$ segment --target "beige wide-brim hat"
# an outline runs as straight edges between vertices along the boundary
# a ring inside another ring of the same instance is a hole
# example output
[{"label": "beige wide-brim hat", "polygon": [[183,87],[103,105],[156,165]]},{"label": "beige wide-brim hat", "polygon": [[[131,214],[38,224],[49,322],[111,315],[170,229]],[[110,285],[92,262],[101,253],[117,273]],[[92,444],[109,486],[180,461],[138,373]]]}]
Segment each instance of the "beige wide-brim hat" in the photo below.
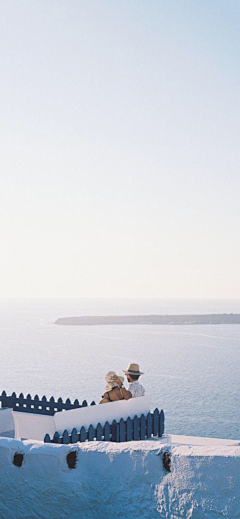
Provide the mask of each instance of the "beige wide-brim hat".
[{"label": "beige wide-brim hat", "polygon": [[[105,375],[105,379],[107,383],[105,387],[106,390],[109,391],[117,386],[116,382],[112,380],[112,377],[117,375],[116,374],[116,373],[112,371],[110,371]],[[124,381],[124,377],[120,376],[119,377],[119,378],[123,384]]]},{"label": "beige wide-brim hat", "polygon": [[127,368],[127,370],[123,370],[124,373],[132,375],[140,375],[145,373],[143,372],[141,372],[139,368],[139,365],[134,363],[130,363]]}]

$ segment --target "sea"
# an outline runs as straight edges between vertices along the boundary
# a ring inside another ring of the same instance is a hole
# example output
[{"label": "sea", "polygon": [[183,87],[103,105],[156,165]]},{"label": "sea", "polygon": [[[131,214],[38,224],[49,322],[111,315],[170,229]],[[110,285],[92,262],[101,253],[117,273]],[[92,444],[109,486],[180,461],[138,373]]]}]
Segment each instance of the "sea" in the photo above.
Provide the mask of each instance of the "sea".
[{"label": "sea", "polygon": [[58,398],[67,398],[99,402],[104,389],[105,383],[104,374],[111,370],[120,375],[130,362],[138,363],[144,373],[140,380],[146,391],[151,397],[151,409],[163,409],[165,414],[165,433],[222,438],[240,439],[240,325],[133,325],[67,326],[54,324],[59,317],[90,315],[124,315],[240,313],[240,299],[230,300],[124,299],[38,298],[0,298],[0,350],[1,354],[0,371],[0,391],[12,392]]}]

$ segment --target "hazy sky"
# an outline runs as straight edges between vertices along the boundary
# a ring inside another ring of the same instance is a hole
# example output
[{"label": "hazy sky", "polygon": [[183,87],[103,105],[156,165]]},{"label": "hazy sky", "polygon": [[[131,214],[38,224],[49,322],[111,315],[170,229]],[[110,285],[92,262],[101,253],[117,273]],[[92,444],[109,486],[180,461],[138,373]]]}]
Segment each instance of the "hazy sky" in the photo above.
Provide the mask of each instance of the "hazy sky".
[{"label": "hazy sky", "polygon": [[160,297],[182,297],[231,298],[240,297],[240,6],[238,0],[0,0],[0,121],[1,127],[0,161],[1,296]]}]

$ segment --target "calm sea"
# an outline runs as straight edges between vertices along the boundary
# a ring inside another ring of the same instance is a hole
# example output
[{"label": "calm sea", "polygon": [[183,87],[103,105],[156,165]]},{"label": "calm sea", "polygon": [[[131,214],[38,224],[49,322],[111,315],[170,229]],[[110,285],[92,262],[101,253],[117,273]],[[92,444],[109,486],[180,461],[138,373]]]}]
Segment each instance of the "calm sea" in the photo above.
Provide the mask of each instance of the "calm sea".
[{"label": "calm sea", "polygon": [[88,326],[55,326],[54,321],[59,317],[85,315],[220,313],[240,313],[240,300],[176,300],[60,299],[39,299],[9,298],[0,300],[0,333],[1,361],[0,365],[1,383],[0,391],[27,393],[50,396],[92,401],[98,401],[104,390],[104,374],[111,369],[121,374],[130,362],[137,362],[145,373],[140,380],[152,398],[152,408],[158,407],[164,409],[166,418],[166,433],[209,436],[240,439],[240,325],[201,325],[179,326],[136,325]]}]

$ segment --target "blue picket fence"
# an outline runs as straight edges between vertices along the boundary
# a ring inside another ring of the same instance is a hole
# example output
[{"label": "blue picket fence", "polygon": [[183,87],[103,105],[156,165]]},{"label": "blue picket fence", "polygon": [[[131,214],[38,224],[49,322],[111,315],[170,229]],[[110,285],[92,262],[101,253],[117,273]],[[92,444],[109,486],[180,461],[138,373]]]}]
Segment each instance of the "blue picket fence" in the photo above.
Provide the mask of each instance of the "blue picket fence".
[{"label": "blue picket fence", "polygon": [[[56,411],[68,410],[78,408],[85,407],[88,405],[86,399],[80,404],[77,398],[72,402],[68,397],[65,402],[60,398],[56,401],[53,396],[48,400],[45,395],[41,398],[37,395],[33,398],[29,393],[26,397],[21,393],[18,397],[14,391],[11,395],[7,395],[4,390],[0,396],[0,400],[2,408],[11,408],[15,411],[22,412],[33,413],[47,415],[54,415]],[[95,401],[90,404],[95,406]]]},{"label": "blue picket fence", "polygon": [[66,429],[61,437],[57,431],[51,439],[49,434],[45,434],[44,443],[70,444],[78,442],[92,441],[96,440],[101,441],[124,442],[134,440],[143,440],[153,437],[161,437],[164,432],[164,414],[163,410],[160,411],[156,408],[153,413],[149,412],[146,417],[142,414],[140,418],[136,416],[132,419],[129,417],[125,422],[122,418],[118,423],[114,420],[110,425],[107,421],[103,426],[99,423],[95,429],[91,424],[87,430],[82,426],[79,432],[74,428],[70,434]]}]

